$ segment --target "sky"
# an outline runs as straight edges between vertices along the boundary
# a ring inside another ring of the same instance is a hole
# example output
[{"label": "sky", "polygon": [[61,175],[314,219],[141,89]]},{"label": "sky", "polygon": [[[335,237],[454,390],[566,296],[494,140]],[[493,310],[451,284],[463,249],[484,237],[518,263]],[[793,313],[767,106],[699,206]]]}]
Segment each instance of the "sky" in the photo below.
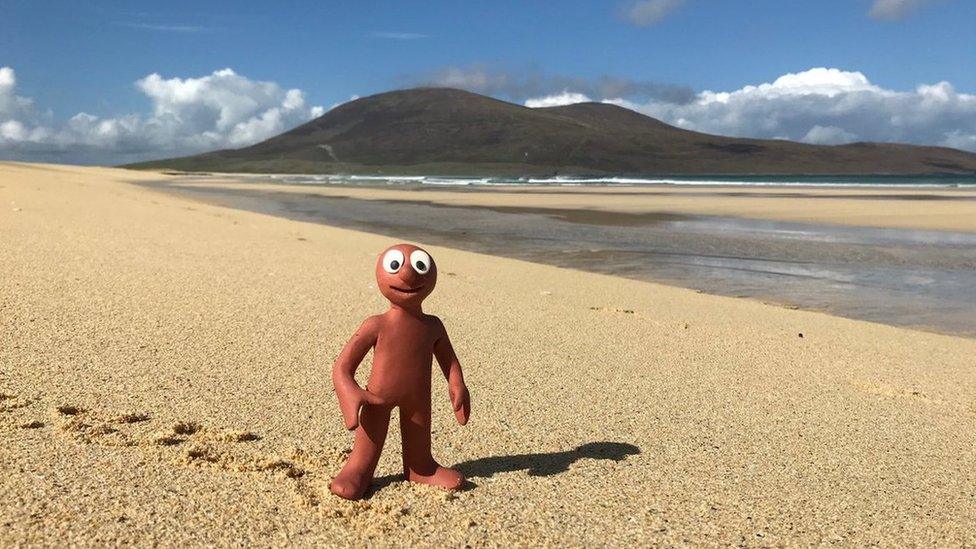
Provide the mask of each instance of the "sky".
[{"label": "sky", "polygon": [[976,0],[692,0],[335,2],[71,2],[0,0],[0,159],[112,164],[253,144],[309,120],[350,99],[397,88],[426,85],[459,87],[533,107],[579,101],[603,101],[619,104],[687,129],[736,136],[791,139],[824,145],[861,141],[895,141],[976,149]]}]

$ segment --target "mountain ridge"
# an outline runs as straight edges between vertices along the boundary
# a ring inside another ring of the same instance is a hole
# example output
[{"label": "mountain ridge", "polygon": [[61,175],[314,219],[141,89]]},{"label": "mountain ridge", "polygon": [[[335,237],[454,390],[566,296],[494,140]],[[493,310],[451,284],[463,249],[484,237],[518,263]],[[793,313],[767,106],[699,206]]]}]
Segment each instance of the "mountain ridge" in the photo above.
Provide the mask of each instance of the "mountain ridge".
[{"label": "mountain ridge", "polygon": [[815,145],[783,140],[724,137],[686,130],[617,105],[592,102],[550,107],[532,108],[465,91],[447,88],[415,88],[381,93],[342,104],[314,120],[259,143],[239,149],[227,149],[197,155],[130,164],[129,168],[216,172],[408,174],[502,176],[579,175],[875,175],[976,174],[976,154],[944,147],[864,142],[841,145]]}]

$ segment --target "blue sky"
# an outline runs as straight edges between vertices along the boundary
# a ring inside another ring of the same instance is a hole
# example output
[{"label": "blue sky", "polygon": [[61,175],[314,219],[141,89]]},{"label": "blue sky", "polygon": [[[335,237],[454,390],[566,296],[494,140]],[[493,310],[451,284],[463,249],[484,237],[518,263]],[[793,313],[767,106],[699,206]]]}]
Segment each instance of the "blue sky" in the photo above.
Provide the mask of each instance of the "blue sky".
[{"label": "blue sky", "polygon": [[[67,120],[81,112],[104,121],[137,115],[142,123],[168,106],[134,83],[154,73],[164,79],[197,79],[228,67],[241,78],[301,90],[304,106],[282,120],[285,126],[351,97],[422,83],[452,83],[520,102],[565,91],[593,100],[611,100],[691,128],[724,133],[800,139],[810,134],[787,124],[764,133],[749,124],[715,126],[694,116],[740,116],[710,109],[705,113],[666,108],[652,92],[626,97],[599,96],[603,89],[591,84],[609,76],[619,83],[653,84],[697,94],[704,91],[731,92],[820,66],[863,75],[875,89],[909,93],[924,84],[950,83],[953,93],[962,94],[963,125],[923,130],[924,139],[875,128],[868,132],[812,113],[801,122],[809,127],[835,128],[833,141],[858,138],[923,141],[964,147],[976,132],[976,115],[968,119],[968,96],[976,91],[976,2],[965,0],[853,0],[783,1],[679,0],[540,2],[165,2],[59,2],[0,0],[0,66],[11,69],[8,96],[29,100],[34,114],[5,114],[23,128],[49,128],[48,136],[61,132]],[[0,157],[28,157],[45,148],[10,138],[28,134],[11,130],[0,144]],[[71,149],[70,139],[62,138],[57,147]],[[184,142],[172,150],[193,150]],[[852,124],[867,123],[854,115]],[[90,150],[105,146],[83,143]]]}]

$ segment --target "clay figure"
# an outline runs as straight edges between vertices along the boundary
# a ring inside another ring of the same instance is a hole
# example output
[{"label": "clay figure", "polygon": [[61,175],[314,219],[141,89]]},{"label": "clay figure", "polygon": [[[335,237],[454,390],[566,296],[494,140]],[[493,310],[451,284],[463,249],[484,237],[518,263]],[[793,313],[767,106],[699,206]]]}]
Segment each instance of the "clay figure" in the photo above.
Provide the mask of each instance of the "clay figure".
[{"label": "clay figure", "polygon": [[[460,489],[465,479],[458,471],[440,466],[431,455],[431,385],[432,357],[436,357],[448,384],[450,400],[458,423],[465,426],[470,415],[470,398],[460,365],[441,319],[423,312],[421,303],[433,291],[437,278],[437,267],[427,252],[413,245],[396,244],[379,255],[375,270],[379,290],[390,302],[389,311],[366,319],[341,352],[333,366],[333,382],[346,428],[355,431],[352,450],[345,465],[330,485],[330,491],[343,498],[353,500],[362,498],[372,480],[386,438],[392,408],[399,407],[404,477],[409,481],[428,484],[450,490]],[[354,377],[357,368],[370,348],[374,349],[372,370],[365,389],[359,386]]]}]

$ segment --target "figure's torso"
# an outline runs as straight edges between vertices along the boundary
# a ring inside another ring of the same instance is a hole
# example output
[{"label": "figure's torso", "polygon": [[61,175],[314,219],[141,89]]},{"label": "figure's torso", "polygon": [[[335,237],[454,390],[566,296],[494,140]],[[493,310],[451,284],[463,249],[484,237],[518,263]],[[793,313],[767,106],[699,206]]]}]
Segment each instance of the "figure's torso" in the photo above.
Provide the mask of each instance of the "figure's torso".
[{"label": "figure's torso", "polygon": [[415,316],[396,309],[392,309],[379,317],[379,330],[373,352],[373,366],[368,382],[369,391],[395,404],[419,398],[430,398],[431,370],[434,345],[440,335],[439,324],[434,317],[427,315]]}]

